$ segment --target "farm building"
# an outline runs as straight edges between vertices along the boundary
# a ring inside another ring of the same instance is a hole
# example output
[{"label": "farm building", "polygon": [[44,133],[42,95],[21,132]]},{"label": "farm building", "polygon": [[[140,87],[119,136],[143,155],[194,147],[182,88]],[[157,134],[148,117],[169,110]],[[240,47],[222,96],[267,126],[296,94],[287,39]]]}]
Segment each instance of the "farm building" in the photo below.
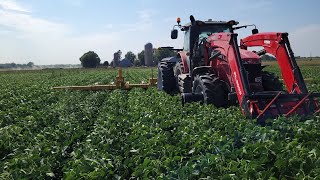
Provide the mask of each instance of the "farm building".
[{"label": "farm building", "polygon": [[133,65],[133,63],[128,59],[122,59],[119,63],[119,67],[132,67]]}]

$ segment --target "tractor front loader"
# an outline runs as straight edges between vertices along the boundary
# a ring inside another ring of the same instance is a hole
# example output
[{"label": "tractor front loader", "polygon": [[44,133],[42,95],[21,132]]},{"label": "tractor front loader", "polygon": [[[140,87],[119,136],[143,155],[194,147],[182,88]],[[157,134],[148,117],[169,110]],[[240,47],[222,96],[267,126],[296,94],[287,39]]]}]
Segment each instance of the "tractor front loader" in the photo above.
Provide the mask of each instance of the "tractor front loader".
[{"label": "tractor front loader", "polygon": [[[267,118],[274,118],[281,115],[288,116],[295,114],[305,116],[319,112],[318,101],[319,93],[308,92],[305,83],[295,59],[289,42],[287,33],[259,33],[257,28],[252,30],[252,35],[240,40],[240,49],[238,45],[237,34],[233,31],[250,25],[234,27],[239,23],[233,20],[227,22],[210,20],[206,21],[198,21],[192,16],[190,16],[191,23],[184,26],[180,26],[180,17],[178,20],[178,27],[185,32],[185,36],[184,49],[178,53],[176,57],[163,59],[159,64],[158,88],[167,92],[180,91],[183,103],[198,101],[207,104],[212,104],[218,107],[226,107],[237,102],[245,116],[249,118],[256,118],[263,121]],[[262,66],[260,57],[266,53],[275,56],[279,65],[286,90],[283,90],[283,86],[275,74],[262,70],[266,66]],[[263,49],[258,52],[246,50],[250,47],[256,47],[259,46]],[[171,36],[173,39],[177,38],[177,30],[173,29]]]}]

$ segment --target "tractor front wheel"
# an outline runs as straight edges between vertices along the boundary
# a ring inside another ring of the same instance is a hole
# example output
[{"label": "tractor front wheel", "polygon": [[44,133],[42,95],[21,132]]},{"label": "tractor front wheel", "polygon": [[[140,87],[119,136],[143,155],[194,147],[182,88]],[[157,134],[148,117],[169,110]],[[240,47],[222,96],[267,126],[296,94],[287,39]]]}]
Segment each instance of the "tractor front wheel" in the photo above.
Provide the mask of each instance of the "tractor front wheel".
[{"label": "tractor front wheel", "polygon": [[203,96],[203,103],[206,104],[212,104],[217,107],[226,107],[228,104],[228,94],[224,86],[223,82],[218,79],[220,78],[209,76],[211,75],[196,75],[194,79],[192,92],[196,94],[202,94]]},{"label": "tractor front wheel", "polygon": [[191,82],[191,77],[186,75],[187,74],[183,75],[184,71],[183,69],[183,65],[181,61],[177,62],[174,68],[174,74],[176,78],[176,80],[178,84],[178,88],[180,93],[190,93],[192,92],[191,88],[192,80]]}]

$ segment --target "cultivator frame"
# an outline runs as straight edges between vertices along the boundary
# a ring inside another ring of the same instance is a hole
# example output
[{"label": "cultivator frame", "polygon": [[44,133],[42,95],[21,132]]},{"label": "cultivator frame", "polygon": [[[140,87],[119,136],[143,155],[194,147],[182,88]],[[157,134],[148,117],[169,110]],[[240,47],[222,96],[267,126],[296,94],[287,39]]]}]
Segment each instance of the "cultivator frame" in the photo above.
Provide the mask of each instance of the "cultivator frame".
[{"label": "cultivator frame", "polygon": [[[66,86],[54,87],[51,89],[58,90],[75,90],[90,91],[109,90],[114,90],[118,89],[125,90],[130,90],[134,88],[141,88],[145,89],[156,86],[157,82],[157,79],[152,77],[153,78],[149,78],[149,83],[146,84],[142,82],[141,84],[130,84],[129,82],[125,82],[122,72],[122,70],[120,67],[118,70],[118,75],[114,84],[101,85],[83,86]],[[152,69],[152,73],[153,75],[153,71]]]}]

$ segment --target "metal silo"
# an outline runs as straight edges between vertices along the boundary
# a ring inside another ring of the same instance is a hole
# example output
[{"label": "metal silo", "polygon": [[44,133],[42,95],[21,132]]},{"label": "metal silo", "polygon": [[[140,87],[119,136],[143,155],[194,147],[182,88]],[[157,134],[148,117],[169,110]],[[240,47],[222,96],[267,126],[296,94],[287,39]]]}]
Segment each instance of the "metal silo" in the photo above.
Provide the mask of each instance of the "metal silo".
[{"label": "metal silo", "polygon": [[151,43],[147,43],[145,46],[145,65],[148,66],[153,66],[153,45]]}]

